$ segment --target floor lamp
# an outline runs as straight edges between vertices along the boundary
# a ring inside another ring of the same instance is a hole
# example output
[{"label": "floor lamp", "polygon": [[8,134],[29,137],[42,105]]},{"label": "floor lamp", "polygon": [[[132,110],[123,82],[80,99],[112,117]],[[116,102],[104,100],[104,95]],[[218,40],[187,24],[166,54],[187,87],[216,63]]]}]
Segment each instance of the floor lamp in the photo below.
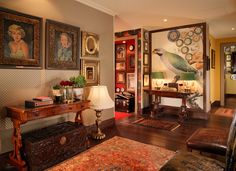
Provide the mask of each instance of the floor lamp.
[{"label": "floor lamp", "polygon": [[92,86],[90,90],[89,97],[88,95],[88,100],[90,100],[90,108],[95,110],[96,111],[96,115],[97,119],[96,120],[96,124],[97,130],[94,132],[92,132],[92,138],[97,139],[101,139],[105,138],[105,134],[100,130],[99,125],[101,121],[100,116],[101,118],[102,112],[102,110],[107,109],[114,107],[114,102],[110,97],[108,93],[107,88],[106,86],[102,86],[98,85],[100,86]]}]

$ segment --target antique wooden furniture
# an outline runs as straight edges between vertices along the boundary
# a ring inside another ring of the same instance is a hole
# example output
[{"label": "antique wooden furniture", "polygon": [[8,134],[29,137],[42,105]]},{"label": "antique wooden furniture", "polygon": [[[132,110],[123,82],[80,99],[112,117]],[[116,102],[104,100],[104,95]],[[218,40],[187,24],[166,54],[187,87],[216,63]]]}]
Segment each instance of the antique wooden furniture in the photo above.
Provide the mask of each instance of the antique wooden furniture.
[{"label": "antique wooden furniture", "polygon": [[84,150],[88,147],[87,131],[85,126],[81,124],[74,123],[74,122],[69,121],[53,125],[37,130],[36,130],[23,134],[22,135],[23,150],[24,152],[23,156],[25,156],[28,168],[31,171],[38,171],[43,170],[56,164],[75,155]]},{"label": "antique wooden furniture", "polygon": [[89,105],[89,101],[78,101],[80,102],[76,102],[68,104],[55,104],[42,107],[32,108],[25,108],[24,106],[6,107],[7,111],[7,117],[10,117],[12,122],[13,122],[13,129],[12,142],[14,146],[13,152],[10,155],[10,160],[12,164],[19,168],[19,170],[26,170],[27,167],[25,162],[20,153],[21,147],[22,149],[21,125],[26,123],[26,122],[34,120],[48,117],[62,114],[71,112],[75,112],[76,113],[75,118],[75,122],[80,123],[82,123],[82,117],[81,112],[85,109],[87,109]]},{"label": "antique wooden furniture", "polygon": [[226,157],[225,161],[227,162],[225,164],[218,161],[217,160],[202,156],[202,155],[189,152],[179,152],[161,168],[160,171],[187,171],[191,170],[198,171],[208,171],[212,170],[217,171],[236,171],[236,115],[235,115],[232,122],[230,127],[230,131],[228,135],[227,146]]},{"label": "antique wooden furniture", "polygon": [[161,97],[175,98],[179,98],[182,99],[182,105],[178,108],[180,108],[180,110],[178,114],[180,123],[181,121],[182,123],[184,119],[188,117],[186,102],[187,97],[191,94],[189,93],[173,91],[154,90],[153,90],[143,90],[150,94],[153,97],[154,94],[154,99],[152,99],[153,104],[152,105],[151,117],[153,117],[154,118],[157,114],[158,116],[158,110],[160,109]]},{"label": "antique wooden furniture", "polygon": [[117,95],[115,99],[115,110],[121,112],[134,112],[134,96],[119,96]]},{"label": "antique wooden furniture", "polygon": [[201,152],[207,152],[221,155],[225,155],[226,154],[227,144],[228,130],[216,128],[200,128],[194,132],[188,139],[186,142],[187,147],[189,151],[196,150],[200,151]]}]

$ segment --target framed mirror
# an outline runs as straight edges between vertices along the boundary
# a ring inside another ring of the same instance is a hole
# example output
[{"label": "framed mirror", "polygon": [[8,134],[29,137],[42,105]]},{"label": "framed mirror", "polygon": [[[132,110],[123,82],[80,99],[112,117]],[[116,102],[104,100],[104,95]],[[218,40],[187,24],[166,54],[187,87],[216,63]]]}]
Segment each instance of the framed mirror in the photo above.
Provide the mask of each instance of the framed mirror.
[{"label": "framed mirror", "polygon": [[82,56],[84,57],[88,56],[93,57],[98,57],[99,51],[99,38],[97,34],[93,33],[91,33],[83,31],[82,34]]}]

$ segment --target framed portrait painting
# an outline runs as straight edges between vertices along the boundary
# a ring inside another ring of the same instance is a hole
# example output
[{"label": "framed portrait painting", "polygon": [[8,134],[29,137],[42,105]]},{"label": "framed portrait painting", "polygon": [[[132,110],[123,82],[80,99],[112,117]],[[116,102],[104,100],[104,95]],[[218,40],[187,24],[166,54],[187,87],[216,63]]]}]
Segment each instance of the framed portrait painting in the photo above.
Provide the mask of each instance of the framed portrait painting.
[{"label": "framed portrait painting", "polygon": [[80,61],[79,63],[80,57],[80,28],[78,27],[62,23],[55,21],[50,20],[46,20],[46,69],[54,69],[61,70],[65,69],[78,70],[80,69]]},{"label": "framed portrait painting", "polygon": [[89,60],[83,59],[82,62],[82,74],[84,75],[87,82],[87,85],[90,86],[94,85],[98,85],[100,81],[100,61],[96,60]]},{"label": "framed portrait painting", "polygon": [[0,68],[30,68],[41,69],[42,65],[41,54],[41,42],[42,22],[42,18],[37,17],[21,13],[4,8],[0,8],[0,45],[1,43],[0,50]]},{"label": "framed portrait painting", "polygon": [[116,52],[115,50],[116,56],[116,60],[119,61],[124,61],[126,58],[126,44],[117,44],[116,47]]}]

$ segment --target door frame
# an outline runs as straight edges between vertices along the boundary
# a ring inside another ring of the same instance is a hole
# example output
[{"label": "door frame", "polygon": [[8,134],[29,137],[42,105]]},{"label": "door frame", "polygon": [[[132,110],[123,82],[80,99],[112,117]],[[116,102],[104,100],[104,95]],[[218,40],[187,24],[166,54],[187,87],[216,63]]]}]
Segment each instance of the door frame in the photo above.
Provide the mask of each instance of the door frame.
[{"label": "door frame", "polygon": [[138,47],[137,49],[138,45],[138,36],[136,35],[133,36],[130,36],[117,38],[116,37],[115,42],[118,41],[124,41],[132,39],[134,39],[135,43],[135,49],[134,47],[135,53],[135,73],[134,71],[135,75],[135,109],[134,111],[136,115],[138,112],[138,101],[137,94],[138,88],[137,84],[138,85],[137,81],[138,75]]},{"label": "door frame", "polygon": [[225,60],[224,51],[224,47],[228,46],[232,46],[232,45],[236,46],[236,42],[231,42],[229,43],[221,43],[220,46],[220,104],[221,106],[225,106],[225,99],[226,87],[225,72]]}]

